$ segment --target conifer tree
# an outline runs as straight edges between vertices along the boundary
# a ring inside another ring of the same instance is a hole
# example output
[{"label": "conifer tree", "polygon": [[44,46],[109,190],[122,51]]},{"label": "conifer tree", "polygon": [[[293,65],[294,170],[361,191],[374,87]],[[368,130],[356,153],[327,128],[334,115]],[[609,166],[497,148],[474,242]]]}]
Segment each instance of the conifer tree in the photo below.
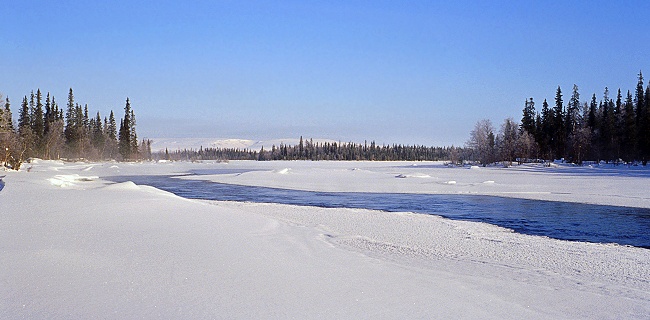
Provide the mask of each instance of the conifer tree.
[{"label": "conifer tree", "polygon": [[25,96],[21,105],[18,122],[18,130],[20,135],[23,136],[27,135],[26,129],[27,130],[28,128],[31,132],[31,124],[29,112],[29,108],[27,96]]},{"label": "conifer tree", "polygon": [[565,133],[568,138],[573,133],[578,128],[580,115],[580,95],[578,90],[578,86],[574,84],[571,97],[568,106],[566,114],[565,127]]},{"label": "conifer tree", "polygon": [[595,94],[593,94],[592,97],[591,102],[589,106],[587,118],[587,125],[593,133],[596,129],[597,123],[597,110],[598,106],[597,99]]},{"label": "conifer tree", "polygon": [[614,102],[609,97],[609,91],[607,87],[605,89],[600,115],[601,118],[599,122],[599,139],[597,144],[601,151],[601,157],[607,161],[614,159],[612,151],[614,146],[613,144],[614,134]]},{"label": "conifer tree", "polygon": [[131,131],[131,119],[130,121],[131,113],[131,108],[129,98],[127,97],[124,111],[125,113],[124,117],[121,121],[120,129],[119,134],[119,151],[125,161],[126,160],[131,159],[132,153],[132,144],[131,140],[132,136]]},{"label": "conifer tree", "polygon": [[304,149],[303,140],[302,136],[300,136],[299,145],[299,154],[298,158],[300,159],[304,159]]},{"label": "conifer tree", "polygon": [[615,104],[614,115],[614,149],[616,160],[622,159],[623,155],[622,143],[624,132],[624,115],[623,102],[622,98],[621,89],[619,88],[617,92],[617,96]]},{"label": "conifer tree", "polygon": [[536,131],[535,120],[536,111],[534,106],[535,104],[532,97],[530,99],[525,101],[525,106],[523,110],[523,114],[521,122],[521,132],[527,132],[534,135]]},{"label": "conifer tree", "polygon": [[624,112],[623,118],[624,124],[624,129],[623,133],[622,142],[624,152],[624,156],[623,160],[628,161],[634,161],[637,153],[637,139],[636,118],[633,100],[632,96],[630,91],[628,89],[625,101],[623,106]]},{"label": "conifer tree", "polygon": [[12,113],[10,107],[11,103],[8,97],[5,98],[4,111],[4,117],[5,115],[7,129],[12,132],[15,131],[14,125],[13,124],[13,120]]},{"label": "conifer tree", "polygon": [[117,127],[116,122],[113,111],[111,110],[109,118],[108,129],[108,135],[109,139],[114,140],[112,141],[117,141]]},{"label": "conifer tree", "polygon": [[42,95],[40,89],[38,89],[36,95],[36,101],[33,107],[31,119],[32,121],[32,131],[34,135],[34,146],[35,156],[42,157],[43,149],[44,125],[44,120],[42,100]]},{"label": "conifer tree", "polygon": [[83,126],[86,131],[90,131],[90,121],[88,109],[88,105],[86,104],[84,105],[83,120]]},{"label": "conifer tree", "polygon": [[45,107],[44,123],[44,127],[43,134],[45,135],[49,132],[51,123],[54,122],[52,105],[51,104],[50,93],[48,92],[46,96]]},{"label": "conifer tree", "polygon": [[547,100],[545,99],[542,106],[541,115],[541,122],[542,126],[540,132],[540,138],[539,142],[542,153],[546,158],[552,158],[551,151],[552,153],[551,139],[553,132],[553,113],[548,104]]},{"label": "conifer tree", "polygon": [[76,112],[73,91],[70,87],[68,97],[67,108],[65,118],[66,116],[65,135],[67,143],[71,145],[76,143],[77,138],[75,134],[76,132],[76,124],[75,126],[76,118]]},{"label": "conifer tree", "polygon": [[634,102],[636,114],[637,141],[638,145],[638,156],[637,160],[641,160],[645,164],[647,160],[646,155],[647,155],[650,144],[646,139],[646,134],[650,128],[650,124],[646,115],[645,93],[643,89],[643,74],[639,70],[638,80],[634,94]]},{"label": "conifer tree", "polygon": [[134,157],[137,161],[139,157],[138,142],[138,137],[136,131],[136,120],[135,115],[133,109],[131,109],[130,116],[130,130],[129,130],[131,135],[130,139],[131,147],[131,153]]},{"label": "conifer tree", "polygon": [[555,157],[560,158],[563,156],[565,148],[564,141],[565,134],[564,121],[565,116],[562,95],[562,91],[559,85],[556,91],[555,105],[553,109],[553,122],[552,131],[553,129],[552,137],[553,149]]},{"label": "conifer tree", "polygon": [[21,108],[19,116],[18,129],[18,133],[20,140],[20,144],[19,149],[21,149],[18,163],[22,163],[22,159],[25,159],[31,156],[33,151],[32,149],[34,142],[34,136],[31,125],[30,113],[30,109],[28,101],[27,96],[25,96],[21,105]]},{"label": "conifer tree", "polygon": [[647,164],[650,159],[650,82],[645,91],[644,103],[645,105],[642,111],[641,120],[642,125],[639,140],[643,142],[641,153],[641,160],[644,166]]},{"label": "conifer tree", "polygon": [[102,120],[99,111],[98,111],[94,120],[93,119],[92,134],[92,139],[91,141],[94,148],[101,153],[102,153],[104,146],[105,142],[102,124]]}]

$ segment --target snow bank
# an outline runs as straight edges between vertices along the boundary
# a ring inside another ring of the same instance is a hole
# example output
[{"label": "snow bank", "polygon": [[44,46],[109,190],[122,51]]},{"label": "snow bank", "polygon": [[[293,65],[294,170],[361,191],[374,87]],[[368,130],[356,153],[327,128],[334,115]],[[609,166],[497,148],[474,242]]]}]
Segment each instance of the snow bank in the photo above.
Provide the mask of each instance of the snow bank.
[{"label": "snow bank", "polygon": [[416,173],[412,174],[400,174],[395,177],[399,178],[431,178],[431,176],[426,174]]},{"label": "snow bank", "polygon": [[[57,175],[53,177],[48,179],[52,185],[60,187],[69,187],[77,185],[77,182],[84,182],[93,181],[99,178],[98,176],[81,176],[77,174],[73,174],[71,175]],[[81,171],[87,171],[89,170],[83,169]]]},{"label": "snow bank", "polygon": [[[119,171],[104,163],[92,164],[93,177],[82,175],[89,164],[56,165],[42,160],[29,172],[8,172],[0,196],[0,318],[399,318],[564,319],[569,318],[646,319],[650,313],[650,250],[631,247],[571,242],[522,235],[489,224],[449,220],[435,216],[347,209],[328,209],[268,204],[199,201],[183,199],[159,190],[129,182],[114,184],[101,179],[115,174],[172,175],[203,168],[221,168],[218,163],[119,164]],[[273,170],[282,170],[287,163],[230,162],[229,167],[263,169],[242,175],[212,175],[209,179],[223,179],[233,182],[286,185],[315,189],[330,188],[343,191],[351,189],[441,190],[450,188],[429,179],[394,179],[398,173],[411,174],[412,163],[332,163],[292,162],[291,174],[279,177]],[[588,198],[610,192],[611,185],[635,189],[647,185],[646,173],[598,176],[600,169],[592,169],[588,175],[558,167],[551,174],[537,168],[465,170],[446,168],[441,164],[418,163],[416,170],[438,177],[442,181],[459,181],[453,189],[467,190],[530,191],[532,198],[547,187],[589,181],[591,188],[577,188],[572,195]],[[641,192],[635,201],[644,206],[648,195]],[[71,187],[61,188],[53,182],[71,183]],[[500,181],[486,187],[483,181]],[[544,186],[536,190],[533,181]]]},{"label": "snow bank", "polygon": [[289,168],[285,168],[281,169],[272,171],[278,174],[287,174],[292,170]]},{"label": "snow bank", "polygon": [[[479,169],[467,169],[468,167],[449,167],[441,162],[421,162],[417,167],[409,162],[292,162],[291,175],[279,180],[272,171],[285,169],[286,162],[259,162],[235,161],[230,163],[232,168],[258,170],[241,176],[224,175],[185,177],[183,179],[200,179],[223,183],[326,192],[422,193],[427,194],[474,194],[554,201],[574,202],[620,206],[650,208],[650,195],[647,191],[647,184],[650,179],[650,168],[625,166],[592,168],[567,166],[546,167],[542,164],[515,166],[509,168],[497,167],[476,167]],[[427,177],[432,177],[428,179],[394,179],[403,178]]]}]

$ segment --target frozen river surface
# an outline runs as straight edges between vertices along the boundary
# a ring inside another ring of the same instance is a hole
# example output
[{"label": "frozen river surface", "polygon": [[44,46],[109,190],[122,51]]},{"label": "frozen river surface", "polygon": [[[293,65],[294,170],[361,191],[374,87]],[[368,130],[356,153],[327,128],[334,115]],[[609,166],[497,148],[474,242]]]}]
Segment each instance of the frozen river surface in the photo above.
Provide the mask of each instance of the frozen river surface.
[{"label": "frozen river surface", "polygon": [[[357,208],[398,212],[411,212],[438,215],[453,219],[485,222],[514,230],[519,233],[566,240],[605,243],[615,243],[640,247],[650,248],[650,209],[522,199],[488,196],[466,195],[446,195],[386,193],[332,192],[318,192],[216,183],[207,181],[178,179],[168,176],[122,176],[110,179],[117,182],[132,181],[138,184],[149,185],[173,193],[182,197],[193,199],[271,203],[332,208]],[[194,175],[208,173],[195,171]]]}]

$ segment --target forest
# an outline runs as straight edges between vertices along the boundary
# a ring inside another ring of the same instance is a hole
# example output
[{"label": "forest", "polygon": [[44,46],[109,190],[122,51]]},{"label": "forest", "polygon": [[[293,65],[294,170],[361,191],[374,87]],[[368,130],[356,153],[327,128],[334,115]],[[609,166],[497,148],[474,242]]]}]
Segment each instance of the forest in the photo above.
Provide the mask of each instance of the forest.
[{"label": "forest", "polygon": [[564,104],[562,89],[558,86],[555,94],[554,105],[550,106],[545,98],[540,111],[536,111],[533,97],[525,100],[521,122],[517,123],[511,118],[505,119],[497,133],[490,120],[479,120],[471,133],[467,145],[472,151],[471,159],[485,165],[496,162],[531,161],[562,159],[566,162],[580,164],[585,161],[614,163],[641,164],[646,165],[650,156],[650,84],[644,89],[642,72],[639,72],[636,90],[623,93],[619,87],[614,98],[606,86],[600,101],[594,93],[588,101],[581,101],[578,86],[574,85],[568,103]]},{"label": "forest", "polygon": [[637,85],[633,93],[628,90],[625,96],[619,88],[614,98],[606,86],[600,101],[594,93],[589,101],[581,101],[578,86],[574,85],[568,102],[565,106],[561,86],[557,87],[553,107],[545,99],[540,110],[536,111],[534,98],[525,99],[521,122],[517,122],[512,118],[505,119],[497,132],[490,120],[479,120],[470,134],[470,138],[464,147],[435,147],[400,145],[377,145],[373,142],[360,144],[352,143],[314,143],[310,140],[304,141],[301,136],[299,145],[284,145],[274,146],[269,150],[253,150],[201,148],[197,150],[179,150],[154,153],[154,158],[172,160],[320,160],[416,161],[433,161],[442,160],[458,164],[468,162],[488,165],[499,163],[510,165],[514,162],[547,162],[560,159],[568,163],[599,162],[637,164],[646,165],[650,155],[650,84],[644,90],[643,77],[640,71]]},{"label": "forest", "polygon": [[55,98],[48,93],[44,100],[40,89],[23,98],[20,106],[17,123],[14,124],[9,97],[0,97],[0,101],[4,100],[4,107],[0,109],[0,159],[6,168],[19,169],[22,163],[30,158],[76,160],[128,160],[151,159],[150,149],[151,141],[147,140],[138,143],[135,114],[127,97],[123,117],[118,128],[114,113],[111,111],[109,116],[102,118],[98,111],[95,116],[89,116],[88,105],[82,106],[74,100],[72,87],[69,91],[66,109],[60,108]]},{"label": "forest", "polygon": [[154,159],[179,160],[257,160],[261,161],[276,160],[330,160],[357,161],[361,160],[370,161],[432,161],[445,160],[458,162],[468,157],[470,153],[468,149],[457,147],[432,147],[412,145],[403,145],[399,144],[378,146],[375,142],[359,144],[350,142],[345,143],[337,142],[314,143],[312,139],[305,140],[301,137],[298,145],[288,145],[282,143],[278,146],[273,145],[269,151],[262,148],[258,150],[218,148],[201,148],[197,150],[182,150],[158,152],[153,155]]},{"label": "forest", "polygon": [[138,141],[135,115],[127,97],[123,116],[118,127],[113,111],[103,119],[98,111],[95,116],[89,116],[88,106],[75,103],[73,89],[69,91],[66,109],[59,108],[55,98],[48,93],[44,100],[40,89],[22,98],[17,124],[13,120],[9,97],[5,98],[4,108],[0,108],[0,159],[7,168],[18,168],[27,159],[34,157],[43,159],[136,161],[141,160],[259,160],[306,160],[433,161],[442,160],[457,164],[470,162],[485,165],[561,160],[568,163],[601,162],[620,164],[641,164],[645,166],[650,158],[650,84],[644,88],[644,77],[639,71],[636,89],[625,93],[619,88],[614,96],[606,86],[599,101],[595,93],[586,101],[581,101],[578,86],[574,84],[567,104],[560,85],[556,90],[552,107],[545,98],[539,111],[533,98],[525,99],[521,122],[507,117],[497,131],[489,119],[478,120],[465,147],[431,147],[420,145],[378,145],[373,141],[369,143],[315,142],[301,138],[298,145],[282,144],[259,150],[216,148],[151,151],[151,140]]}]

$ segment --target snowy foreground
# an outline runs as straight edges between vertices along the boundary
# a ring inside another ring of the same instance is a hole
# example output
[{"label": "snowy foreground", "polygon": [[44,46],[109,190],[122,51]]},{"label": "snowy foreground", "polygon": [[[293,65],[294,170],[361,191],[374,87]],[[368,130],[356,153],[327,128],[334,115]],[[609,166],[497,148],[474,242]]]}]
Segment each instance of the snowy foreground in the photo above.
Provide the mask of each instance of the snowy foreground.
[{"label": "snowy foreground", "polygon": [[650,250],[609,244],[578,243],[518,234],[488,224],[449,220],[437,216],[352,209],[329,209],[281,205],[187,200],[150,187],[108,182],[104,177],[139,174],[153,175],[182,173],[192,169],[258,169],[262,171],[200,177],[219,182],[324,191],[413,192],[449,194],[481,194],[650,208],[649,173],[645,168],[585,168],[524,166],[513,168],[448,168],[438,163],[302,162],[161,163],[69,163],[38,161],[17,172],[0,172],[6,187],[0,191],[0,318],[116,318],[248,318],[310,318],[567,319],[648,319],[650,315]]}]

